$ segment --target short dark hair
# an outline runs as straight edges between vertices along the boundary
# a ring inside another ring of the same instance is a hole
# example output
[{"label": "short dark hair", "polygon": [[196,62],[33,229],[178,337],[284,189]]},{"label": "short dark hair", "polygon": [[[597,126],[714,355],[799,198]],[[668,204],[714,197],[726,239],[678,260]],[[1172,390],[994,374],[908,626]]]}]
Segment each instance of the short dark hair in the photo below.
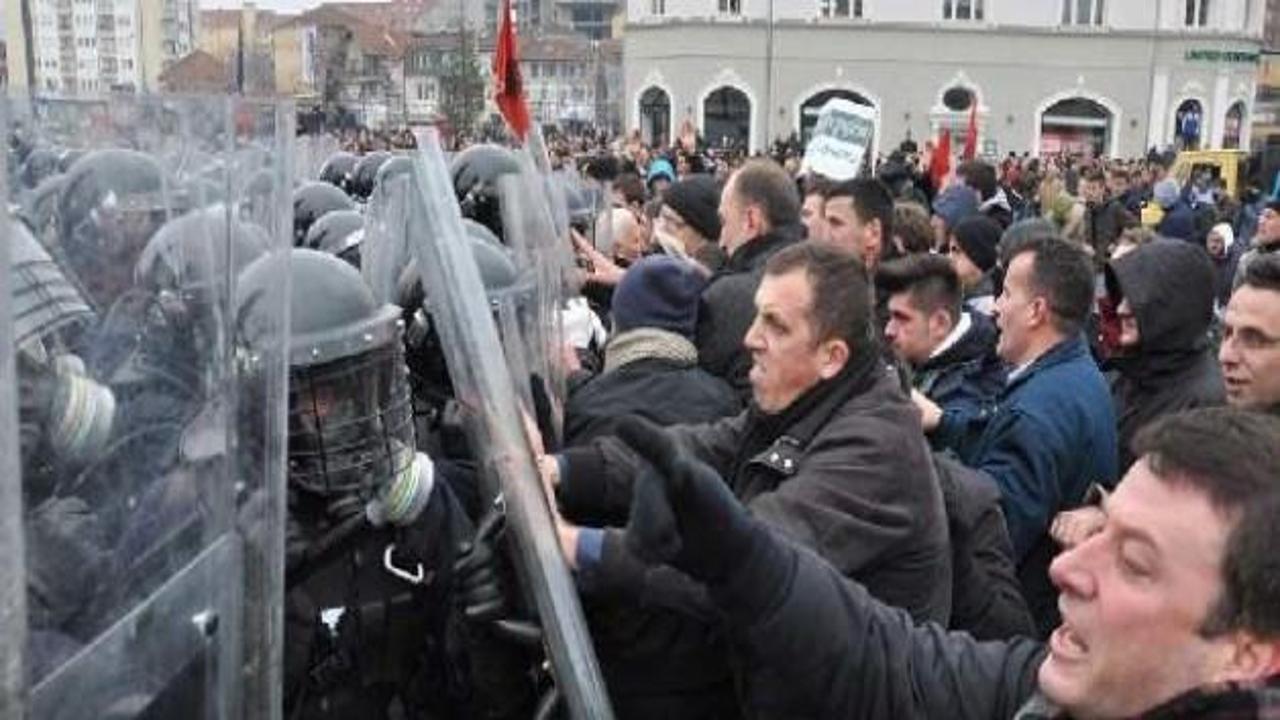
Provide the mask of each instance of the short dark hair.
[{"label": "short dark hair", "polygon": [[1092,309],[1094,294],[1094,277],[1091,261],[1081,248],[1054,234],[1033,230],[1007,247],[1003,265],[1007,271],[1014,259],[1025,253],[1032,253],[1031,285],[1034,291],[1047,299],[1058,330],[1064,335],[1072,335],[1082,330]]},{"label": "short dark hair", "polygon": [[1169,415],[1144,428],[1134,439],[1133,449],[1139,457],[1145,457],[1153,473],[1164,482],[1197,490],[1206,495],[1214,508],[1232,523],[1222,560],[1223,591],[1198,630],[1205,638],[1241,629],[1267,639],[1280,638],[1280,555],[1274,549],[1280,546],[1280,476],[1280,420],[1263,413],[1226,408],[1210,408]]},{"label": "short dark hair", "polygon": [[1111,177],[1128,181],[1130,178],[1130,174],[1128,170],[1123,167],[1115,166],[1108,170],[1108,173]]},{"label": "short dark hair", "polygon": [[914,202],[901,201],[894,204],[893,236],[901,237],[904,252],[908,254],[928,253],[932,249],[935,239],[929,213],[922,205]]},{"label": "short dark hair", "polygon": [[963,297],[959,278],[950,260],[940,255],[921,254],[908,256],[883,263],[876,273],[876,287],[883,297],[890,297],[905,292],[909,294],[912,305],[928,314],[943,309],[954,323],[959,319]]},{"label": "short dark hair", "polygon": [[855,212],[860,220],[865,223],[875,220],[880,222],[882,236],[887,245],[891,241],[893,230],[894,208],[893,196],[888,187],[881,181],[873,178],[857,178],[828,185],[823,196],[828,200],[839,197],[849,197]]},{"label": "short dark hair", "polygon": [[795,184],[781,166],[769,159],[753,159],[743,164],[731,178],[734,195],[745,204],[758,206],[763,209],[767,223],[774,228],[799,222],[801,201]]},{"label": "short dark hair", "polygon": [[1094,167],[1090,167],[1085,170],[1082,175],[1082,180],[1090,182],[1105,183],[1106,177],[1104,173],[1100,168]]},{"label": "short dark hair", "polygon": [[824,176],[819,175],[815,173],[811,173],[800,180],[802,198],[811,195],[820,195],[825,197],[827,189],[831,181]]},{"label": "short dark hair", "polygon": [[982,161],[976,160],[970,160],[961,163],[957,170],[957,175],[963,178],[966,185],[979,193],[981,199],[985,201],[994,196],[998,188],[998,179],[995,167]]},{"label": "short dark hair", "polygon": [[810,281],[813,297],[810,319],[815,326],[817,339],[821,341],[835,338],[843,340],[849,345],[851,356],[864,352],[878,352],[870,319],[872,302],[870,285],[864,265],[857,255],[845,249],[824,242],[806,241],[785,247],[771,256],[765,267],[765,275],[776,276],[796,271],[804,271]]},{"label": "short dark hair", "polygon": [[1251,287],[1256,289],[1280,292],[1280,254],[1274,253],[1257,255],[1249,262],[1244,271],[1241,285]]},{"label": "short dark hair", "polygon": [[647,190],[644,181],[637,172],[622,172],[613,181],[613,189],[622,194],[628,205],[641,206],[647,201]]}]

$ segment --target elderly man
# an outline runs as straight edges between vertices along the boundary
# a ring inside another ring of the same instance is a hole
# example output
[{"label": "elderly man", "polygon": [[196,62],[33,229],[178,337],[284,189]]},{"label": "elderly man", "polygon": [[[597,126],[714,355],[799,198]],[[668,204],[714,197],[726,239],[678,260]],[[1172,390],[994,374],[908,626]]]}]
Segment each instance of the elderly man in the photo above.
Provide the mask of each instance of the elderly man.
[{"label": "elderly man", "polygon": [[705,583],[717,608],[725,614],[748,701],[766,717],[1035,719],[1106,718],[1273,718],[1280,707],[1280,566],[1275,550],[1280,540],[1280,421],[1266,415],[1222,408],[1196,410],[1163,419],[1139,435],[1139,460],[1103,504],[1104,521],[1098,530],[1055,559],[1051,571],[1064,618],[1046,644],[1030,639],[979,643],[966,633],[947,633],[935,624],[918,625],[904,612],[886,607],[813,554],[796,548],[765,529],[738,505],[714,470],[683,453],[666,435],[639,420],[623,424],[622,435],[651,465],[636,489],[646,511],[633,513],[625,539],[645,557],[669,562]]},{"label": "elderly man", "polygon": [[805,232],[799,220],[800,201],[794,182],[777,164],[767,160],[755,160],[745,164],[730,177],[721,194],[719,212],[721,229],[719,243],[727,258],[723,267],[713,275],[702,296],[703,303],[698,322],[696,341],[701,365],[709,372],[727,380],[745,400],[751,394],[747,374],[752,362],[741,344],[754,316],[753,297],[768,258],[780,249],[800,240]]}]

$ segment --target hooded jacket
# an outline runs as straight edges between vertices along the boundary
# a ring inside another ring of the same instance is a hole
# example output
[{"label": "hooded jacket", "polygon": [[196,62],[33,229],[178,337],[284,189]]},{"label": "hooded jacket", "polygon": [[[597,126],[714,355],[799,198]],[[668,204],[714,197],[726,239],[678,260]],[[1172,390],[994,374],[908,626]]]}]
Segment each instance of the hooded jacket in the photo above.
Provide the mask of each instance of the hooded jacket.
[{"label": "hooded jacket", "polygon": [[805,227],[796,223],[775,228],[766,234],[751,240],[739,248],[711,278],[702,294],[695,340],[701,365],[704,370],[727,381],[745,402],[750,399],[750,385],[748,377],[751,362],[749,354],[743,347],[743,340],[755,316],[754,296],[762,277],[765,264],[775,252],[802,239]]},{"label": "hooded jacket", "polygon": [[1113,367],[1119,371],[1110,385],[1117,416],[1120,471],[1124,471],[1135,459],[1129,447],[1135,435],[1143,427],[1161,416],[1189,409],[1224,404],[1225,392],[1219,365],[1209,343],[1208,332],[1214,316],[1214,268],[1206,252],[1193,244],[1161,239],[1136,249],[1106,266],[1106,287],[1115,306],[1127,298],[1141,334],[1137,349],[1112,358]]}]

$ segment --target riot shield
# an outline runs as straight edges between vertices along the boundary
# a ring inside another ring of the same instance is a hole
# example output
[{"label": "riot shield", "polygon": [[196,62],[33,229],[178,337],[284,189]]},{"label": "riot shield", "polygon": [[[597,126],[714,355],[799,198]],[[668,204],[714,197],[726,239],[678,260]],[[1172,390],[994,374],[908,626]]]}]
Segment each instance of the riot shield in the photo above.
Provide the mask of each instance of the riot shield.
[{"label": "riot shield", "polygon": [[511,372],[503,360],[499,338],[476,263],[469,247],[437,136],[430,131],[418,140],[421,151],[414,159],[411,225],[417,229],[410,241],[430,299],[430,309],[444,347],[456,397],[470,419],[471,446],[483,465],[487,496],[501,494],[506,503],[508,527],[513,531],[517,566],[525,586],[533,595],[557,681],[574,718],[610,718],[612,713],[573,582],[564,563],[521,420]]},{"label": "riot shield", "polygon": [[406,176],[397,176],[380,185],[371,196],[365,210],[365,225],[362,252],[361,272],[374,295],[376,301],[380,303],[397,303],[396,290],[400,274],[409,261],[407,212],[410,189],[410,179]]},{"label": "riot shield", "polygon": [[[25,698],[26,595],[24,587],[25,567],[18,433],[17,397],[14,370],[15,335],[12,328],[9,262],[11,218],[7,210],[0,208],[0,546],[5,549],[0,555],[0,635],[4,640],[0,645],[0,717],[22,718]],[[0,110],[0,137],[9,138],[5,113]],[[0,174],[0,197],[5,196],[6,178]]]},{"label": "riot shield", "polygon": [[[6,305],[23,307],[22,327],[1,326],[0,347],[15,340],[17,402],[4,401],[2,411],[17,407],[18,453],[4,452],[0,463],[19,462],[16,479],[21,517],[22,543],[26,571],[12,582],[26,600],[25,709],[6,718],[271,718],[280,716],[285,491],[284,474],[289,217],[294,112],[291,107],[229,98],[138,98],[99,103],[46,103],[24,111],[52,122],[35,124],[48,146],[83,148],[85,154],[67,168],[48,233],[21,232],[23,252],[6,260]],[[262,257],[279,262],[279,284],[252,305],[259,328],[268,328],[251,357],[237,345],[236,282],[239,268]]]}]

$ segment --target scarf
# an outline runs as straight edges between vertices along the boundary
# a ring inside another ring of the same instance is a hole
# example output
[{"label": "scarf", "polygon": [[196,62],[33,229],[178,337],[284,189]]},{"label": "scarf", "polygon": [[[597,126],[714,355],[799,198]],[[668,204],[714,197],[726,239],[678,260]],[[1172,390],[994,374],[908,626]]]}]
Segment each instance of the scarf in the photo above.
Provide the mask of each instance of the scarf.
[{"label": "scarf", "polygon": [[697,364],[698,357],[696,348],[690,340],[676,333],[655,328],[636,328],[614,336],[608,343],[605,350],[604,372],[610,372],[633,362],[644,359],[660,359],[691,366]]}]

